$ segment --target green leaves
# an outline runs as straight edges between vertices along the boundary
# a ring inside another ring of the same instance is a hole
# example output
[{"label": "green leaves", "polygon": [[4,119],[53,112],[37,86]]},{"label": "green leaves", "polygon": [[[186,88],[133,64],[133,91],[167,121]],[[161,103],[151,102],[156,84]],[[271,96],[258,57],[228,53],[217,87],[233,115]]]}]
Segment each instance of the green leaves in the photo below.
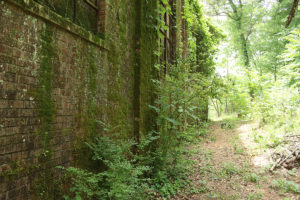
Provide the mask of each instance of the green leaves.
[{"label": "green leaves", "polygon": [[87,200],[100,199],[125,200],[130,199],[135,200],[142,199],[146,199],[145,192],[148,188],[147,179],[141,178],[144,173],[151,169],[147,166],[133,164],[137,161],[129,159],[126,155],[130,153],[133,143],[129,141],[128,142],[124,141],[120,144],[107,137],[98,137],[95,143],[87,144],[94,153],[93,159],[105,166],[99,166],[98,172],[91,172],[87,170],[71,167],[65,169],[68,175],[71,179],[72,186],[70,188],[70,194],[63,197],[67,200],[76,199],[89,199]]},{"label": "green leaves", "polygon": [[289,43],[286,44],[286,49],[280,57],[285,65],[281,68],[280,72],[284,75],[290,77],[288,84],[290,86],[295,86],[299,88],[300,88],[300,26],[296,28],[286,37],[285,38]]},{"label": "green leaves", "polygon": [[166,120],[174,125],[178,125],[179,126],[183,124],[175,120],[168,117],[164,117],[165,120],[166,118]]},{"label": "green leaves", "polygon": [[273,180],[272,187],[273,187],[277,189],[281,190],[282,193],[287,192],[292,192],[296,194],[300,194],[300,189],[297,183],[291,181],[287,181],[284,179],[278,179],[274,181]]}]

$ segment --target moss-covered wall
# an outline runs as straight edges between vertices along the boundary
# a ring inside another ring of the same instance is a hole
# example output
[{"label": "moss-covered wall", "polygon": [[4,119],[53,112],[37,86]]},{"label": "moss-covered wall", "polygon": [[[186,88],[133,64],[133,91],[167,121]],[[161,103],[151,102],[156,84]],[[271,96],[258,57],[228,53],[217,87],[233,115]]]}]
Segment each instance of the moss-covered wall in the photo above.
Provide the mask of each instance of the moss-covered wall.
[{"label": "moss-covered wall", "polygon": [[134,17],[135,15],[133,1],[131,0],[109,0],[105,3],[107,4],[106,17],[107,21],[106,24],[106,38],[109,50],[108,60],[109,64],[108,71],[108,85],[107,92],[108,98],[107,121],[112,126],[118,126],[117,130],[124,137],[131,137],[133,126],[133,113],[132,111],[133,107],[132,103],[133,99],[133,79],[134,71],[133,67],[134,57],[133,43],[134,23]]},{"label": "moss-covered wall", "polygon": [[153,105],[155,97],[155,89],[152,80],[156,78],[156,72],[154,66],[158,59],[154,54],[156,48],[157,40],[156,23],[154,17],[157,13],[157,1],[110,0],[107,0],[107,31],[106,35],[108,46],[110,50],[108,57],[109,66],[108,103],[109,101],[108,120],[114,126],[118,125],[125,137],[132,136],[134,128],[140,135],[154,129],[155,121],[154,113],[149,109],[149,105]]},{"label": "moss-covered wall", "polygon": [[[0,155],[0,199],[33,199],[33,196],[43,199],[56,199],[53,195],[47,193],[43,188],[54,184],[56,173],[54,167],[59,165],[67,166],[72,165],[90,167],[84,143],[92,140],[98,135],[103,134],[102,128],[96,120],[101,120],[113,127],[117,137],[139,139],[142,135],[156,128],[156,114],[148,106],[153,105],[156,98],[156,90],[153,80],[158,78],[158,73],[154,66],[160,59],[154,53],[158,46],[157,25],[157,18],[158,0],[106,0],[105,18],[105,41],[51,11],[32,0],[0,0]],[[179,30],[176,37],[181,38]],[[53,188],[48,191],[56,192]],[[182,23],[178,18],[177,23]]]},{"label": "moss-covered wall", "polygon": [[158,72],[154,65],[158,63],[158,58],[154,52],[158,49],[157,22],[157,18],[152,17],[158,15],[158,5],[159,1],[155,0],[150,1],[143,1],[141,15],[141,45],[140,54],[141,58],[140,83],[140,126],[141,126],[140,130],[142,134],[146,134],[150,131],[156,130],[156,114],[154,110],[150,109],[149,105],[153,105],[156,98],[156,94],[157,90],[153,81],[154,80],[158,80]]},{"label": "moss-covered wall", "polygon": [[107,50],[103,41],[96,36],[88,32],[31,1],[16,0],[18,1],[0,1],[0,199],[35,199],[55,199],[53,186],[51,195],[45,192],[45,187],[49,187],[54,184],[56,175],[54,167],[59,165],[68,166],[75,163],[76,155],[72,153],[76,148],[77,142],[83,139],[90,138],[101,133],[101,128],[97,125],[95,120],[104,120],[107,101]]}]

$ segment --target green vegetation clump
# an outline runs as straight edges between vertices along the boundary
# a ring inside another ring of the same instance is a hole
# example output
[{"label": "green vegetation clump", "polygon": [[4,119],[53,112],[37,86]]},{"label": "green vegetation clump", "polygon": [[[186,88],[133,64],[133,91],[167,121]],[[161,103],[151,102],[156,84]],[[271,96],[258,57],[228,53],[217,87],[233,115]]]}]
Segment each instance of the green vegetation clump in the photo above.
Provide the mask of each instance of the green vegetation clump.
[{"label": "green vegetation clump", "polygon": [[93,154],[92,160],[101,162],[106,168],[98,172],[92,172],[83,169],[71,167],[66,169],[67,179],[71,179],[72,185],[69,192],[65,195],[65,199],[118,199],[145,199],[147,194],[145,192],[148,187],[147,182],[150,180],[141,178],[143,174],[150,170],[149,167],[136,164],[136,157],[133,155],[127,155],[125,154],[130,153],[133,143],[123,141],[121,145],[107,137],[98,137],[95,143],[87,144]]},{"label": "green vegetation clump", "polygon": [[253,192],[248,195],[247,200],[259,200],[263,199],[263,197],[262,193],[255,193]]},{"label": "green vegetation clump", "polygon": [[221,128],[224,129],[233,129],[235,126],[236,125],[232,122],[227,120],[225,120],[221,122]]},{"label": "green vegetation clump", "polygon": [[282,179],[278,179],[274,181],[273,180],[272,186],[273,188],[278,189],[283,193],[287,192],[291,192],[296,194],[300,194],[300,189],[297,183],[290,181],[289,181]]},{"label": "green vegetation clump", "polygon": [[251,173],[245,176],[245,180],[255,183],[258,183],[260,181],[260,177],[256,174],[255,173]]},{"label": "green vegetation clump", "polygon": [[241,169],[239,167],[235,166],[235,164],[231,162],[230,163],[226,163],[224,164],[220,173],[226,176],[232,176],[236,174],[240,174],[241,173]]},{"label": "green vegetation clump", "polygon": [[185,147],[189,143],[185,138],[189,138],[190,131],[182,134],[181,142],[169,147],[173,151],[167,151],[163,146],[159,146],[156,150],[149,151],[154,142],[163,141],[161,137],[152,137],[150,133],[147,137],[142,138],[141,143],[137,145],[139,154],[133,154],[131,150],[135,145],[134,141],[128,140],[118,140],[107,137],[97,137],[95,142],[90,144],[86,143],[87,146],[93,154],[92,159],[98,163],[100,168],[97,170],[92,171],[80,168],[71,167],[67,168],[60,167],[66,174],[61,181],[63,183],[70,183],[68,191],[65,192],[64,198],[67,199],[92,199],[96,198],[103,199],[148,199],[158,194],[167,197],[175,194],[189,184],[187,177],[190,171],[190,167],[192,163],[188,158],[182,157],[183,154],[189,157]]}]

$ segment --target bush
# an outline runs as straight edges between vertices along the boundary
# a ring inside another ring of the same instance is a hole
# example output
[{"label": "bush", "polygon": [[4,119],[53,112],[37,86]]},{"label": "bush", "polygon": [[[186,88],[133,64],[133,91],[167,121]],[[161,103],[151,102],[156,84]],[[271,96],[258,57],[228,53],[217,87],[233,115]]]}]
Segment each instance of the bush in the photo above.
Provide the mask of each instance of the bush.
[{"label": "bush", "polygon": [[[93,160],[95,160],[103,162],[105,170],[98,172],[93,172],[82,169],[72,167],[65,169],[68,176],[71,180],[72,184],[70,188],[70,194],[63,197],[67,200],[72,199],[87,199],[91,200],[95,198],[100,199],[115,199],[119,200],[136,199],[145,199],[148,186],[147,179],[143,179],[142,177],[144,173],[150,170],[150,167],[135,165],[134,159],[130,159],[131,155],[126,155],[132,146],[132,142],[126,142],[122,144],[118,144],[114,141],[107,137],[98,137],[96,142],[88,145],[93,153]],[[99,165],[99,169],[104,167]]]}]

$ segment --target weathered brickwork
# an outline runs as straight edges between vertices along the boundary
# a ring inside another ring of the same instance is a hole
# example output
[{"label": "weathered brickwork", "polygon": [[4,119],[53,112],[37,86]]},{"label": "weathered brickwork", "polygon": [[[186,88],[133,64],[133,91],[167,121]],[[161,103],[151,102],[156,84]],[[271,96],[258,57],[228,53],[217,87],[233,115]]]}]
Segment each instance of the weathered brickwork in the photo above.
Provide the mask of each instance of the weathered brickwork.
[{"label": "weathered brickwork", "polygon": [[[53,167],[59,165],[66,166],[70,165],[72,157],[70,151],[76,136],[80,135],[82,131],[80,124],[82,120],[81,113],[85,112],[90,101],[91,81],[96,86],[93,97],[99,108],[105,107],[106,91],[107,51],[104,46],[100,46],[66,29],[34,15],[8,1],[0,1],[0,175],[0,200],[31,199],[33,185],[39,176],[37,172],[40,162],[40,156],[49,150],[53,153],[49,158],[47,167]],[[54,117],[50,125],[50,133],[41,133],[43,122],[41,103],[39,91],[39,84],[44,81],[50,81],[51,87],[49,98],[54,106]],[[45,73],[41,66],[51,63],[52,79],[47,79],[49,75],[45,74],[46,80],[41,80],[41,73]],[[43,52],[49,52],[50,44],[54,51],[52,56],[45,58]],[[92,76],[90,71],[92,66],[96,66]],[[99,111],[99,117],[105,116]],[[45,34],[46,39],[40,38]]]},{"label": "weathered brickwork", "polygon": [[[87,167],[89,157],[84,154],[85,142],[99,134],[103,133],[103,128],[96,123],[95,119],[101,120],[113,127],[118,137],[139,139],[143,134],[153,130],[156,123],[155,118],[156,114],[148,105],[153,105],[156,97],[153,80],[159,76],[153,65],[158,61],[158,57],[154,54],[158,38],[156,29],[148,24],[156,25],[155,19],[149,15],[156,15],[158,0],[145,1],[121,0],[98,0],[98,34],[91,33],[69,20],[58,15],[49,9],[33,0],[0,0],[0,200],[33,199],[58,199],[43,195],[44,190],[38,190],[40,198],[36,198],[36,187],[41,184],[46,187],[51,185],[57,172],[54,167],[75,165],[81,167]],[[48,172],[55,175],[43,178]],[[48,188],[51,195],[56,191]]]},{"label": "weathered brickwork", "polygon": [[106,0],[99,0],[98,3],[99,4],[98,7],[99,8],[98,13],[98,18],[99,16],[98,23],[98,28],[99,32],[104,33],[105,33],[106,11]]}]

